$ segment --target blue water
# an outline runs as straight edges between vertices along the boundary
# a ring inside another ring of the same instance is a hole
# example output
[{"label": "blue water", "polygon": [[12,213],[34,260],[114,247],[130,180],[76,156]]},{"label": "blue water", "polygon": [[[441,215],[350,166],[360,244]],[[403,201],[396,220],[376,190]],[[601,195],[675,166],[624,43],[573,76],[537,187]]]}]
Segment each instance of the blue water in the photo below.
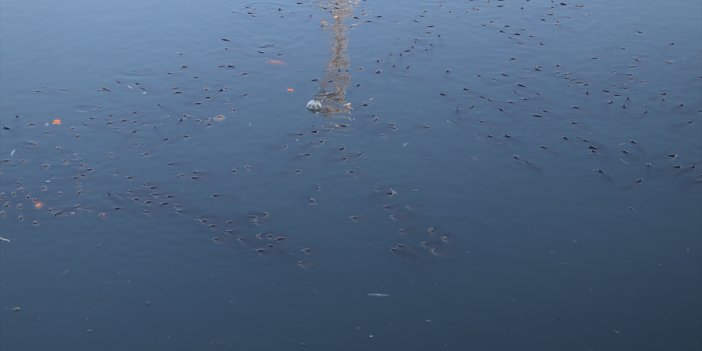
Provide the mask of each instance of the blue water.
[{"label": "blue water", "polygon": [[[699,350],[702,345],[702,38],[702,3],[695,1],[522,1],[284,2],[170,1],[0,1],[0,221],[0,313],[0,350]],[[309,112],[304,106],[311,98],[323,101],[323,111]]]}]

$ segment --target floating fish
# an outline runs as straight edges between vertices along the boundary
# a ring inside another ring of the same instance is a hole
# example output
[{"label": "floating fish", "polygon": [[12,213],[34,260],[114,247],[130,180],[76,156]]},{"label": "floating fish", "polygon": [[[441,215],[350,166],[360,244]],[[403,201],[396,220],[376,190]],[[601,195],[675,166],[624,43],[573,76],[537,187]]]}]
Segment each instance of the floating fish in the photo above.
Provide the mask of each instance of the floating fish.
[{"label": "floating fish", "polygon": [[384,293],[368,293],[367,296],[370,297],[388,297],[391,295]]}]

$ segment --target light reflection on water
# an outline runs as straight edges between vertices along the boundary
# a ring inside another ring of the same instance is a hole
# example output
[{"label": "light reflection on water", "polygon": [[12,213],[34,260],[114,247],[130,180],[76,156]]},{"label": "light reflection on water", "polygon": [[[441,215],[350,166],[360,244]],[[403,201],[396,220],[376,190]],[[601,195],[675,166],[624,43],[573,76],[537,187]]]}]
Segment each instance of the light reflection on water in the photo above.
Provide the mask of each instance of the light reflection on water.
[{"label": "light reflection on water", "polygon": [[[219,2],[195,7],[185,1],[164,5],[154,1],[113,4],[43,6],[4,2],[0,6],[0,103],[2,176],[1,261],[1,347],[9,349],[45,349],[55,345],[107,349],[448,349],[523,349],[526,343],[542,349],[695,349],[700,343],[700,188],[701,57],[699,4],[607,3],[415,2],[401,6],[363,2],[255,3],[238,6]],[[322,114],[305,111],[305,102],[317,96],[328,108]]]}]

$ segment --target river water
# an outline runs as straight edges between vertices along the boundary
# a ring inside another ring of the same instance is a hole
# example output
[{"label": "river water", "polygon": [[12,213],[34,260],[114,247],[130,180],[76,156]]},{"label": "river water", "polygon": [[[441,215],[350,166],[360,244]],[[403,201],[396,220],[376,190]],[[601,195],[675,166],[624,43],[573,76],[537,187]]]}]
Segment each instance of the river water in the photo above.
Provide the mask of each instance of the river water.
[{"label": "river water", "polygon": [[[1,0],[0,4],[0,350],[699,350],[702,344],[702,26],[702,4],[698,1],[425,1],[306,1],[290,2],[170,1],[70,2]],[[309,111],[307,101],[320,100],[323,110]]]}]

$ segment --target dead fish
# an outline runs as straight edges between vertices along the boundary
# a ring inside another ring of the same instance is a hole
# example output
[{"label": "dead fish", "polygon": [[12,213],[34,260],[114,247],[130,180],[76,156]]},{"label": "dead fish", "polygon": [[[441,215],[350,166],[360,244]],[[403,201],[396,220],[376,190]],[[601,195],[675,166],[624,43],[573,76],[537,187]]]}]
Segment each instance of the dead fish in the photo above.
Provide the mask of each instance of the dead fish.
[{"label": "dead fish", "polygon": [[267,59],[266,62],[267,64],[274,65],[285,65],[288,64],[284,61],[275,59]]},{"label": "dead fish", "polygon": [[367,293],[367,296],[370,297],[388,297],[391,295],[384,293]]}]

